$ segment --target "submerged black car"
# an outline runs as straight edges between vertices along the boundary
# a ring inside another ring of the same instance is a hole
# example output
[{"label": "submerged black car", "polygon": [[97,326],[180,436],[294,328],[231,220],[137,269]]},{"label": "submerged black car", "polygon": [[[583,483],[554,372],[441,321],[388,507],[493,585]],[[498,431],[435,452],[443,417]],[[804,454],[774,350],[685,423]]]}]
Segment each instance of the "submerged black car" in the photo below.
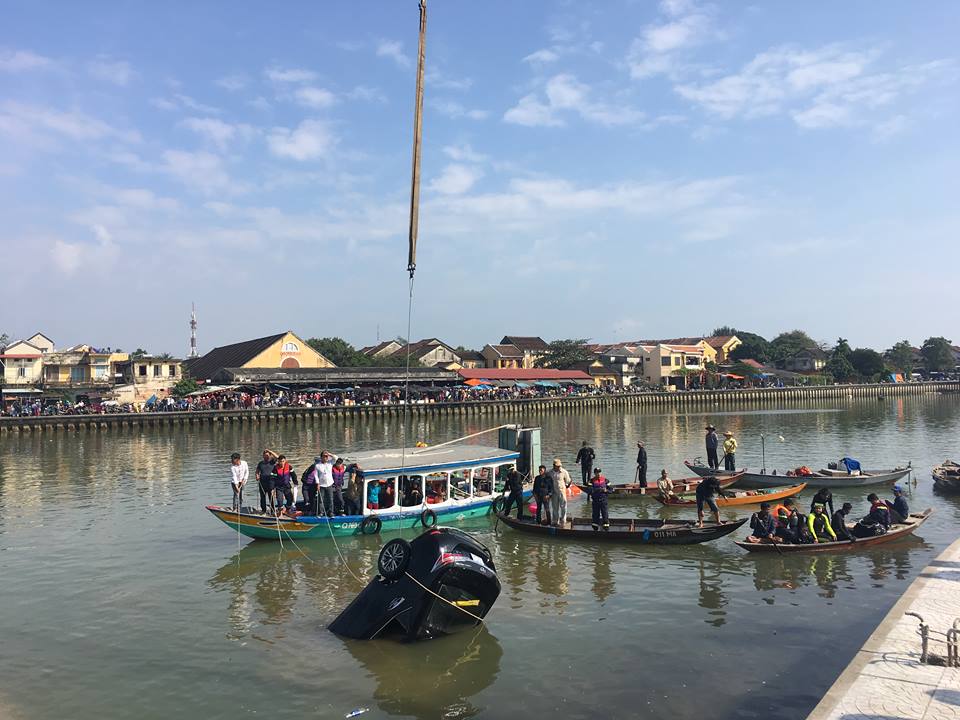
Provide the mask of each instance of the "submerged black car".
[{"label": "submerged black car", "polygon": [[383,635],[394,635],[405,640],[427,639],[476,626],[487,613],[499,595],[501,588],[490,551],[470,535],[454,528],[438,527],[426,531],[410,542],[398,537],[383,545],[378,560],[379,574],[327,628],[336,634],[352,639],[370,639]]}]

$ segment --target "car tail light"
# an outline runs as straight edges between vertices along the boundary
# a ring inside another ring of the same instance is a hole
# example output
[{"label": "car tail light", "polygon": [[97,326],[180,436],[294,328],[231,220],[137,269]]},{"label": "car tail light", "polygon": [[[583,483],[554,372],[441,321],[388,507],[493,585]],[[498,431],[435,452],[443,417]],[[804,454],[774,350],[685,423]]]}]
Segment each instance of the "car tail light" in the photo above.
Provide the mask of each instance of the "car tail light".
[{"label": "car tail light", "polygon": [[431,572],[442,566],[456,562],[466,560],[471,560],[472,556],[468,554],[452,552],[445,552],[440,555]]}]

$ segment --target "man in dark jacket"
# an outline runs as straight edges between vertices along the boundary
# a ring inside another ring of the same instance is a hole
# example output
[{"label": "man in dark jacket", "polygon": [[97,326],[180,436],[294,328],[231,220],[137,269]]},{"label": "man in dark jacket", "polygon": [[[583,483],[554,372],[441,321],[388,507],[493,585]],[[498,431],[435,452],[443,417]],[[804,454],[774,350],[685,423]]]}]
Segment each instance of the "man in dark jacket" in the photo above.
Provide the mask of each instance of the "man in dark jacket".
[{"label": "man in dark jacket", "polygon": [[897,484],[893,486],[894,499],[893,503],[888,503],[891,513],[892,521],[899,523],[906,522],[910,513],[908,504],[904,494],[904,490],[901,485]]},{"label": "man in dark jacket", "polygon": [[258,486],[261,510],[262,515],[267,513],[268,501],[271,514],[275,514],[274,496],[275,468],[275,456],[273,452],[269,450],[264,450],[261,460],[256,467],[255,475],[258,482]]},{"label": "man in dark jacket", "polygon": [[719,509],[716,501],[723,493],[718,478],[714,475],[710,475],[702,479],[696,488],[696,498],[698,518],[698,527],[703,527],[704,503],[709,506],[714,515],[715,522],[719,525],[720,521]]},{"label": "man in dark jacket", "polygon": [[647,453],[643,442],[638,441],[637,445],[638,449],[637,460],[637,476],[640,487],[647,487],[647,482],[646,476],[647,470]]},{"label": "man in dark jacket", "polygon": [[504,515],[509,515],[513,503],[516,503],[517,511],[517,518],[523,520],[523,496],[522,477],[515,467],[511,466],[506,476],[504,489],[509,493],[505,501],[504,508]]},{"label": "man in dark jacket", "polygon": [[706,425],[706,430],[705,443],[707,456],[708,466],[712,469],[718,470],[720,465],[718,456],[719,438],[716,432],[716,428],[712,425]]},{"label": "man in dark jacket", "polygon": [[574,461],[581,466],[582,485],[589,485],[593,474],[593,465],[595,457],[595,452],[588,444],[586,440],[584,440],[581,447]]},{"label": "man in dark jacket", "polygon": [[838,540],[853,540],[854,538],[846,523],[846,519],[852,509],[852,504],[846,501],[840,509],[833,513],[831,521],[831,525],[836,535]]},{"label": "man in dark jacket", "polygon": [[821,504],[828,508],[832,516],[834,513],[834,509],[832,493],[830,489],[826,487],[818,489],[818,490],[812,500],[810,511],[813,512],[814,505]]},{"label": "man in dark jacket", "polygon": [[747,538],[747,542],[756,543],[766,543],[775,542],[775,533],[776,525],[775,520],[770,511],[770,503],[766,502],[761,502],[759,511],[752,515],[750,521],[751,535]]},{"label": "man in dark jacket", "polygon": [[540,465],[538,475],[534,477],[533,488],[533,493],[536,504],[536,520],[537,524],[542,524],[544,514],[547,526],[551,524],[550,496],[552,492],[553,485],[552,480],[546,471],[546,466]]}]

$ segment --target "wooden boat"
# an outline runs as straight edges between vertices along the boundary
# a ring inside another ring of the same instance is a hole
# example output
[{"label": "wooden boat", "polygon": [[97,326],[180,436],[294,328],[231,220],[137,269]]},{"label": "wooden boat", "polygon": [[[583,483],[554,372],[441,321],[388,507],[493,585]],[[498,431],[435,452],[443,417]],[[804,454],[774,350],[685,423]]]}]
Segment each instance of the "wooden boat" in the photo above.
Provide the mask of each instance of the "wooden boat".
[{"label": "wooden boat", "polygon": [[[806,486],[805,483],[782,489],[773,488],[734,492],[732,497],[717,497],[717,506],[722,507],[729,507],[755,505],[765,502],[772,502],[798,495]],[[667,506],[678,506],[683,507],[696,505],[696,500],[677,498],[666,499],[661,496],[657,495],[655,500]]]},{"label": "wooden boat", "polygon": [[[746,472],[737,482],[738,488],[765,488],[789,485],[798,481],[803,481],[811,488],[829,487],[829,488],[866,486],[896,482],[913,471],[909,465],[904,468],[897,468],[892,470],[862,471],[860,475],[848,475],[846,471],[822,470],[806,475],[800,475],[781,473],[756,473]],[[708,467],[685,461],[685,465],[692,471],[702,477],[718,473]]]},{"label": "wooden boat", "polygon": [[[364,508],[362,514],[331,517],[300,515],[295,517],[264,515],[253,508],[234,509],[213,505],[206,506],[212,514],[232,529],[248,537],[275,540],[312,538],[329,539],[332,535],[344,536],[429,527],[436,524],[446,524],[495,512],[497,503],[503,495],[501,476],[521,457],[518,451],[480,445],[452,445],[421,449],[385,449],[348,456],[350,461],[359,463],[364,472],[364,498],[371,484],[382,483],[392,490],[390,507]],[[408,506],[397,501],[404,478],[418,484],[422,497],[428,498],[427,502]],[[256,492],[256,480],[248,486],[248,492]],[[528,499],[532,493],[525,488],[524,495]]]},{"label": "wooden boat", "polygon": [[[656,496],[659,492],[656,482],[643,486],[636,483],[611,485],[609,495],[611,497]],[[703,479],[697,477],[673,480],[673,492],[678,495],[688,495],[696,492],[696,488]],[[734,473],[718,475],[718,480],[721,488],[726,488],[736,483],[743,475],[744,471]],[[577,483],[577,487],[589,495],[590,486]]]},{"label": "wooden boat", "polygon": [[[849,540],[808,544],[764,543],[752,543],[741,541],[735,541],[738,546],[750,552],[772,554],[834,552],[843,551],[886,543],[910,535],[932,515],[933,509],[929,508],[920,513],[912,513],[906,523],[894,523],[885,535]],[[847,524],[851,531],[855,524]]]},{"label": "wooden boat", "polygon": [[960,492],[960,465],[951,461],[947,461],[933,468],[932,475],[934,482],[934,489],[947,492]]},{"label": "wooden boat", "polygon": [[609,518],[609,530],[593,530],[591,518],[568,518],[563,528],[537,524],[534,519],[522,520],[499,514],[498,519],[513,529],[535,535],[568,539],[595,541],[607,541],[656,545],[698,544],[715,540],[732,533],[746,522],[748,518],[719,524],[706,524],[700,529],[694,521],[620,518]]}]

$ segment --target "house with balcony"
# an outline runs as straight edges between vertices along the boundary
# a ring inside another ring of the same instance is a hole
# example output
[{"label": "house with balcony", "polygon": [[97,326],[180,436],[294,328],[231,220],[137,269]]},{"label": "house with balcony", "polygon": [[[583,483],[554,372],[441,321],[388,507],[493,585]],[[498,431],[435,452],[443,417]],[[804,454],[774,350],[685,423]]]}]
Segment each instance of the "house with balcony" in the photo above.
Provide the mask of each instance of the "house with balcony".
[{"label": "house with balcony", "polygon": [[658,343],[654,345],[641,345],[636,348],[641,355],[638,373],[644,382],[650,385],[661,386],[678,389],[685,389],[689,386],[688,378],[692,375],[701,375],[708,361],[705,350],[700,343],[694,345]]},{"label": "house with balcony", "polygon": [[15,387],[31,387],[40,383],[42,379],[43,357],[46,350],[26,340],[19,340],[10,344],[0,352],[0,364],[2,364],[2,371],[3,385],[8,388]]},{"label": "house with balcony", "polygon": [[828,360],[827,353],[819,348],[814,347],[801,350],[792,356],[784,360],[782,364],[784,369],[791,372],[800,373],[813,373],[821,371],[826,365]]}]

